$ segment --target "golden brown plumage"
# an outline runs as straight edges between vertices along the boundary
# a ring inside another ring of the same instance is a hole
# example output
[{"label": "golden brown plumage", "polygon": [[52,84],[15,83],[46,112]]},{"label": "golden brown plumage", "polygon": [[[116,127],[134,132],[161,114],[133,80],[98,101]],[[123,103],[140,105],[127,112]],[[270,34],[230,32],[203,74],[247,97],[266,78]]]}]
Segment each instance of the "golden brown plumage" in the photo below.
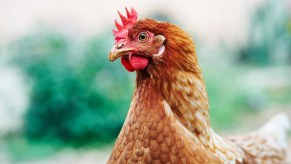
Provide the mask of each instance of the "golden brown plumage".
[{"label": "golden brown plumage", "polygon": [[[275,139],[265,139],[259,132],[239,137],[223,138],[214,132],[210,125],[208,109],[208,100],[204,81],[197,60],[194,44],[190,36],[177,26],[169,23],[156,21],[149,18],[131,22],[131,26],[124,28],[119,27],[119,33],[115,32],[116,42],[109,55],[111,62],[121,56],[123,65],[130,71],[136,70],[137,77],[136,84],[128,114],[124,124],[115,144],[110,157],[108,163],[219,163],[256,163],[261,161],[261,159],[269,159],[276,158],[276,162],[282,163],[284,159],[284,148],[277,146]],[[259,151],[252,151],[252,146],[264,152],[256,154]],[[146,33],[146,42],[141,35],[142,31]],[[284,136],[283,128],[280,123],[282,134]],[[285,120],[282,126],[289,123]],[[125,34],[121,34],[122,30],[126,30]],[[127,11],[128,16],[130,19],[130,12]],[[272,151],[271,155],[267,153],[268,151]],[[126,20],[123,20],[123,24],[126,24]],[[272,141],[274,144],[267,144]],[[249,145],[244,143],[254,143]]]}]

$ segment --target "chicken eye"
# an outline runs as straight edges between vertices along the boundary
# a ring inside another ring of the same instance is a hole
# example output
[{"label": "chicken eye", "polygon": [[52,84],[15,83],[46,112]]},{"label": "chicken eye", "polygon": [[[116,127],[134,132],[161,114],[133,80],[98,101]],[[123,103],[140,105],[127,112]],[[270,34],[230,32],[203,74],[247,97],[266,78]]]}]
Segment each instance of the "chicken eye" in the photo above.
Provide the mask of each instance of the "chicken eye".
[{"label": "chicken eye", "polygon": [[148,35],[148,33],[146,32],[141,32],[138,36],[138,40],[143,43],[147,42],[149,38]]}]

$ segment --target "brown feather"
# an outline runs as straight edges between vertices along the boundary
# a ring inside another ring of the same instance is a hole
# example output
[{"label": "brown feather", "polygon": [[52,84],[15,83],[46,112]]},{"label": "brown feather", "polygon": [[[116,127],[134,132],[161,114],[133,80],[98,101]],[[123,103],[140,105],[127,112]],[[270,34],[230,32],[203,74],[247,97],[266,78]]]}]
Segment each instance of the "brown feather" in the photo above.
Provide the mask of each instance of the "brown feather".
[{"label": "brown feather", "polygon": [[[210,125],[208,99],[205,84],[201,74],[196,55],[194,44],[190,36],[176,25],[164,22],[160,22],[150,19],[142,19],[135,24],[129,31],[129,37],[134,38],[140,31],[147,30],[152,32],[156,35],[163,35],[166,39],[164,44],[165,50],[162,56],[157,57],[153,57],[151,64],[145,70],[137,71],[136,85],[129,111],[125,122],[115,144],[108,163],[188,163],[255,163],[258,154],[251,152],[249,148],[242,145],[241,142],[246,142],[248,138],[228,139],[223,138],[214,132]],[[269,157],[274,161],[279,161],[283,159],[282,150],[272,152],[277,155]],[[262,151],[271,150],[263,146]],[[264,161],[266,156],[260,156]]]}]

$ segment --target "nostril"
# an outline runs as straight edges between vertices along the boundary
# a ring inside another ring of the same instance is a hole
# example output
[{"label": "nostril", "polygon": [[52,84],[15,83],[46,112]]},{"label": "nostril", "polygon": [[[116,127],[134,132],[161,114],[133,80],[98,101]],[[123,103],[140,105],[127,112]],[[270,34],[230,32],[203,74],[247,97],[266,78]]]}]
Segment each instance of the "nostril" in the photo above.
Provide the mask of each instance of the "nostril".
[{"label": "nostril", "polygon": [[120,43],[117,45],[117,49],[119,49],[123,47],[124,45],[124,43]]}]

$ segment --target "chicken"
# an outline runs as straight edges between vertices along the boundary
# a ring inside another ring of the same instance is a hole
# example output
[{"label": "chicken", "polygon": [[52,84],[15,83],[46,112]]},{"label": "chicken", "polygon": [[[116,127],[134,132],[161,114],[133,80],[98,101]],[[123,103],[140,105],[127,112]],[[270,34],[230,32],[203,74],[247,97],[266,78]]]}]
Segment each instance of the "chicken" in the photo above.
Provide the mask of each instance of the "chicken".
[{"label": "chicken", "polygon": [[278,115],[258,131],[240,136],[234,137],[224,138],[214,132],[210,124],[208,99],[205,85],[197,59],[194,44],[190,36],[177,26],[166,22],[157,21],[147,18],[138,20],[136,11],[131,8],[131,10],[126,9],[126,17],[118,12],[122,22],[121,24],[115,20],[117,30],[112,30],[115,37],[115,43],[109,54],[109,60],[113,61],[121,57],[121,62],[125,69],[131,72],[136,70],[136,84],[127,117],[115,144],[108,162],[109,164],[114,163],[284,163],[286,145],[286,132],[289,126],[289,120],[285,114]]}]

